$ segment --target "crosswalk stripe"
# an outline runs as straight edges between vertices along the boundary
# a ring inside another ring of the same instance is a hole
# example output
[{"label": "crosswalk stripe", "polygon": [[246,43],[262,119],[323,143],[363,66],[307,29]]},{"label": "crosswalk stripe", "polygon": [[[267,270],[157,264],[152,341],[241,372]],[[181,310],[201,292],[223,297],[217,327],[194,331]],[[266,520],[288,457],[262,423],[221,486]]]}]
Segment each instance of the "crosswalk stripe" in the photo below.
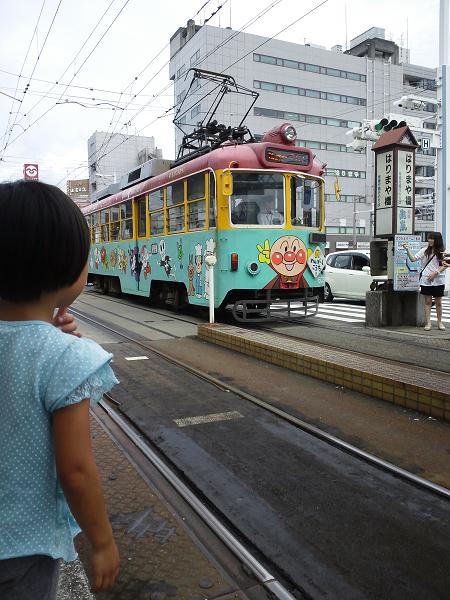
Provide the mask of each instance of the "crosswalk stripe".
[{"label": "crosswalk stripe", "polygon": [[[339,303],[333,302],[331,303],[324,303],[319,304],[318,311],[314,316],[315,319],[322,319],[331,320],[349,323],[365,323],[366,309],[365,305],[355,305],[344,303]],[[450,298],[442,298],[442,321],[445,323],[450,323]],[[297,313],[304,314],[304,309],[302,304],[293,304],[291,306],[291,313],[295,314]],[[434,306],[431,313],[431,319],[433,322],[437,321],[436,310]],[[284,307],[282,304],[278,305],[274,304],[273,308],[278,308],[281,312]]]},{"label": "crosswalk stripe", "polygon": [[346,316],[355,318],[360,317],[364,318],[365,320],[365,310],[358,312],[354,312],[343,310],[336,311],[332,308],[328,308],[324,307],[320,306],[322,307],[319,307],[319,314],[330,314],[338,316]]},{"label": "crosswalk stripe", "polygon": [[332,304],[326,303],[324,304],[320,304],[319,307],[320,308],[332,310],[336,312],[348,312],[348,311],[356,313],[365,313],[365,306],[356,306],[340,304]]},{"label": "crosswalk stripe", "polygon": [[316,316],[316,318],[327,319],[345,322],[350,323],[358,323],[365,322],[365,316],[363,319],[343,318],[345,317],[336,316],[329,314],[324,314],[319,312]]}]

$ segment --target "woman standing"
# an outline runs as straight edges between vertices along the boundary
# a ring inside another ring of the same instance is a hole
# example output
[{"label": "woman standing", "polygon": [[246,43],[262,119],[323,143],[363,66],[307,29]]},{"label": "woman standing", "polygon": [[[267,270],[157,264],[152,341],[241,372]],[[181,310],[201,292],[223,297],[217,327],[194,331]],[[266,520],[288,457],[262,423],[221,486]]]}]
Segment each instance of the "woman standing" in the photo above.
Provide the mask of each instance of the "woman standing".
[{"label": "woman standing", "polygon": [[445,326],[442,322],[442,304],[441,299],[444,294],[445,282],[445,269],[450,265],[444,261],[444,246],[442,236],[440,232],[428,233],[428,246],[423,248],[415,255],[412,254],[407,243],[403,244],[410,260],[413,261],[421,260],[420,282],[420,293],[424,295],[425,305],[425,319],[426,323],[424,329],[428,332],[431,328],[431,319],[430,317],[433,297],[435,301],[438,326],[438,330],[445,330]]}]

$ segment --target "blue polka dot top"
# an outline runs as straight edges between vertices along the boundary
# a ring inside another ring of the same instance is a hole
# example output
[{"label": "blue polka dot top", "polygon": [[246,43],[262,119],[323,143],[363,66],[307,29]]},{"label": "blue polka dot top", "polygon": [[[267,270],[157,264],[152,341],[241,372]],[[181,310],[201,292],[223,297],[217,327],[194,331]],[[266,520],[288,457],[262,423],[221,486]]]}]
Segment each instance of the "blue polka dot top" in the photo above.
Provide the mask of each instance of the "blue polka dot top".
[{"label": "blue polka dot top", "polygon": [[53,449],[51,424],[54,411],[87,398],[96,403],[117,381],[109,364],[112,356],[93,341],[65,334],[50,324],[40,321],[0,321],[0,559],[40,554],[71,561],[77,558],[72,539],[80,530],[71,514],[58,480]]}]

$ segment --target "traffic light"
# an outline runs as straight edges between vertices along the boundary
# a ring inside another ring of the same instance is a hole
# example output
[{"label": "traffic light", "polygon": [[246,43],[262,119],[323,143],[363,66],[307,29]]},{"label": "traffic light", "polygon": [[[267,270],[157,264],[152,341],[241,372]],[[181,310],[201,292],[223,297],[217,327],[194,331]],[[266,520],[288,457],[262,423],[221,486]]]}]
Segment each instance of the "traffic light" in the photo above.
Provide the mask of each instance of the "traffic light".
[{"label": "traffic light", "polygon": [[385,132],[407,126],[407,122],[394,117],[388,116],[386,119],[386,117],[379,119],[368,121],[368,123],[370,130],[380,135]]},{"label": "traffic light", "polygon": [[367,145],[365,141],[361,139],[354,139],[354,141],[350,143],[346,144],[346,147],[351,149],[356,152],[361,152],[365,151]]}]

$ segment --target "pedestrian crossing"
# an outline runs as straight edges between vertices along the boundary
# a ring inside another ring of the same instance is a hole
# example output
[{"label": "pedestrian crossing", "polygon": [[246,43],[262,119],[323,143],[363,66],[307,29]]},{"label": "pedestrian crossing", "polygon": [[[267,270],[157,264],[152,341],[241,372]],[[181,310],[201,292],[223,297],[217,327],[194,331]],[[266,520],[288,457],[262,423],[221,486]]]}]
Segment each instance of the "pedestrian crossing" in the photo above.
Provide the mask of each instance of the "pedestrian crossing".
[{"label": "pedestrian crossing", "polygon": [[[318,312],[313,318],[316,320],[333,321],[351,324],[364,324],[366,308],[364,303],[360,302],[351,303],[351,301],[342,301],[336,299],[330,303],[323,303],[319,304]],[[442,299],[443,313],[443,322],[450,327],[450,298],[445,297]],[[291,307],[295,310],[291,310],[291,314],[304,314],[303,306],[299,304],[297,312],[295,304]],[[435,307],[433,306],[431,316],[431,321],[436,323],[437,319]]]}]

